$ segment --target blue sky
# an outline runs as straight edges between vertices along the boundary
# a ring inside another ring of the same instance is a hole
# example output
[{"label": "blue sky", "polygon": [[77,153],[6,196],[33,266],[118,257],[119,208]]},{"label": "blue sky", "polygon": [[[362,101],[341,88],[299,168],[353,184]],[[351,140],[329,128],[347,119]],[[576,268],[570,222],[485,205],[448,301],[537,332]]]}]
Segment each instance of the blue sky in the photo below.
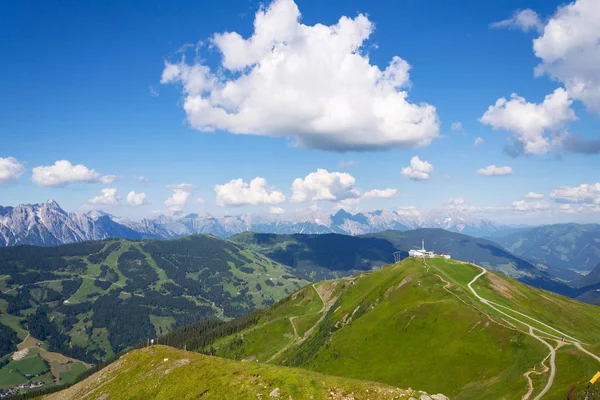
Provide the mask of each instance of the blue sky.
[{"label": "blue sky", "polygon": [[[599,137],[600,99],[599,28],[591,28],[563,41],[555,34],[558,23],[600,27],[598,5],[590,0],[576,0],[558,11],[559,1],[481,1],[405,0],[393,2],[279,0],[265,3],[231,0],[218,2],[196,1],[4,2],[0,14],[1,87],[0,204],[6,206],[56,199],[66,210],[81,211],[97,208],[136,219],[160,212],[187,211],[221,214],[282,212],[317,205],[323,209],[347,208],[357,210],[441,207],[453,198],[474,212],[509,221],[600,220]],[[313,57],[321,39],[290,31],[298,24],[285,13],[297,6],[306,32],[316,32],[315,25],[333,26],[345,15],[350,23],[348,39],[361,43],[355,50],[332,48],[332,53],[304,67],[312,80],[298,84],[288,67],[296,61]],[[252,74],[267,66],[276,50],[286,64],[273,72],[277,82],[260,98],[261,83],[248,84],[242,88],[256,95],[250,100],[213,100],[229,96],[222,86]],[[343,76],[335,58],[354,52],[369,66],[384,72],[395,55],[410,65],[409,81],[401,76],[407,68],[396,66],[397,86],[388,87],[384,77],[369,86],[354,84],[365,79],[363,67],[351,65]],[[276,45],[255,50],[248,41],[243,51],[214,42],[214,34],[236,32],[245,40],[253,35],[255,14],[261,12],[266,33],[279,29],[289,42],[267,37]],[[195,66],[205,66],[219,86],[187,91],[185,87],[200,78],[184,72]],[[227,116],[183,110],[194,98],[213,98],[210,110],[227,108]],[[515,92],[524,100],[497,107],[482,119],[487,109]],[[337,107],[347,98],[363,99],[345,110]],[[315,112],[313,101],[331,105],[331,110]],[[241,118],[233,113],[248,106],[252,115]],[[52,168],[59,159],[85,168],[76,170],[65,164]],[[225,54],[242,69],[227,69]],[[492,165],[511,168],[486,169],[492,176],[476,172]],[[407,92],[406,101],[389,100],[401,92]],[[517,143],[517,155],[505,151],[510,143]],[[416,126],[412,112],[423,117],[423,125]],[[363,30],[364,40],[356,39],[354,28]],[[289,92],[299,101],[286,103]],[[415,155],[417,163],[403,174]],[[535,76],[534,70],[542,63],[545,68]],[[166,66],[172,66],[173,76],[167,76]],[[543,98],[557,94],[545,104]],[[414,138],[406,139],[414,127]]]}]

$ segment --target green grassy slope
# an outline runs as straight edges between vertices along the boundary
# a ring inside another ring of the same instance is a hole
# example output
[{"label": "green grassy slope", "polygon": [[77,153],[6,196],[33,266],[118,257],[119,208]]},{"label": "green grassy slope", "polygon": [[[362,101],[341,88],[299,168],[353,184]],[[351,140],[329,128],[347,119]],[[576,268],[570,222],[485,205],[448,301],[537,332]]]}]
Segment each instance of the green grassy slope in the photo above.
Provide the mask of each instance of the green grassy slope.
[{"label": "green grassy slope", "polygon": [[[482,271],[474,266],[451,260],[433,259],[424,264],[423,260],[407,259],[400,263],[350,278],[323,282],[315,285],[319,298],[310,295],[313,286],[306,287],[287,300],[278,304],[253,325],[238,333],[222,338],[201,350],[232,358],[265,361],[277,364],[300,367],[328,374],[377,381],[402,387],[413,386],[432,392],[441,392],[458,399],[521,398],[527,391],[527,379],[522,375],[533,368],[541,372],[548,363],[541,364],[548,355],[547,347],[528,334],[528,327],[504,316],[477,300],[466,285]],[[600,313],[596,306],[588,305],[545,291],[533,288],[498,274],[488,273],[475,281],[474,288],[482,296],[531,316],[582,341],[587,350],[600,355]],[[543,333],[547,328],[529,321],[542,330],[541,336],[557,349],[556,379],[544,399],[552,399],[565,395],[573,384],[581,388],[600,366],[599,362],[578,350],[571,344]],[[533,376],[533,396],[541,391],[548,379],[549,373]],[[320,303],[321,311],[314,314]],[[298,333],[299,328],[308,334]],[[304,303],[295,307],[296,302]]]},{"label": "green grassy slope", "polygon": [[221,399],[269,399],[274,398],[289,399],[382,399],[419,397],[425,393],[409,390],[405,390],[378,383],[329,376],[305,370],[255,363],[244,363],[177,350],[166,346],[155,346],[131,352],[106,368],[66,390],[42,398],[50,400],[117,399],[196,399],[200,398]]}]

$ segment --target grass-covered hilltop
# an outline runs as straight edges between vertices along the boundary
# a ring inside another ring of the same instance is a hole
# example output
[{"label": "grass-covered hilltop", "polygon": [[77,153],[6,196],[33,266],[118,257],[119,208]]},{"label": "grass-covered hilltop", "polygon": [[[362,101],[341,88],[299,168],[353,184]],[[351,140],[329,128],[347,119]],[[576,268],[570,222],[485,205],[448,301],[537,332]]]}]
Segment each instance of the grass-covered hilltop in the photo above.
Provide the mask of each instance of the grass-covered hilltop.
[{"label": "grass-covered hilltop", "polygon": [[[428,393],[411,389],[403,389],[380,383],[325,375],[304,369],[283,367],[258,363],[245,363],[183,351],[164,346],[154,346],[131,352],[93,376],[63,391],[43,397],[48,400],[115,399],[154,399],[158,400],[187,399],[312,399],[316,400],[327,399],[345,400],[354,399],[370,399],[375,400],[421,398]],[[434,395],[428,399],[446,400],[447,396]]]},{"label": "grass-covered hilltop", "polygon": [[525,285],[509,278],[486,271],[476,266],[452,260],[411,258],[374,272],[309,285],[252,318],[229,322],[217,328],[190,327],[162,337],[160,342],[246,363],[262,363],[301,368],[330,375],[375,381],[398,387],[415,387],[431,393],[443,393],[453,399],[550,399],[565,398],[574,385],[576,394],[582,395],[589,380],[600,368],[600,314],[597,307]]}]

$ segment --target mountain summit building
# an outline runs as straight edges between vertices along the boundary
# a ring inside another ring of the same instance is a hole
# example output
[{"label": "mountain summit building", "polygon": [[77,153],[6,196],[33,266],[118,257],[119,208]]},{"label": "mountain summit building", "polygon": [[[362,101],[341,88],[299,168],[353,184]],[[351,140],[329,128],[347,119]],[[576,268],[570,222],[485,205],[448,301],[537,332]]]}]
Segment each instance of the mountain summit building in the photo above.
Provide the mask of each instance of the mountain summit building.
[{"label": "mountain summit building", "polygon": [[430,258],[435,256],[434,252],[428,251],[425,248],[424,244],[424,240],[422,240],[422,245],[421,249],[413,249],[409,250],[409,257],[415,257]]},{"label": "mountain summit building", "polygon": [[[432,257],[440,256],[446,259],[450,259],[451,258],[450,254],[446,253],[438,255],[437,255],[432,251],[427,251],[425,248],[424,244],[424,240],[422,240],[422,245],[420,249],[413,249],[409,250],[409,257],[434,258]],[[400,260],[396,261],[397,262]]]}]

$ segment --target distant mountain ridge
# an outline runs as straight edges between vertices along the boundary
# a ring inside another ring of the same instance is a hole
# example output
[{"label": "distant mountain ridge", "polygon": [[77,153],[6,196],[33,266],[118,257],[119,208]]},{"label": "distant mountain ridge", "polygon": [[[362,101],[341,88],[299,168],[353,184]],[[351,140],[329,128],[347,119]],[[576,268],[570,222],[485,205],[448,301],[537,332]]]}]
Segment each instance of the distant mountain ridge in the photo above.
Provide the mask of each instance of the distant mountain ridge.
[{"label": "distant mountain ridge", "polygon": [[15,207],[0,207],[0,246],[10,246],[24,244],[47,246],[92,240],[100,240],[110,238],[139,239],[162,239],[175,238],[193,234],[211,234],[225,238],[241,233],[251,231],[261,233],[292,234],[300,233],[311,234],[336,233],[354,235],[368,234],[391,230],[403,231],[420,228],[438,228],[479,237],[497,235],[506,228],[487,220],[475,217],[460,207],[432,210],[416,215],[406,215],[393,211],[379,210],[371,212],[352,214],[342,209],[333,214],[324,212],[288,213],[281,215],[255,215],[249,214],[217,217],[207,214],[178,214],[134,221],[113,216],[101,211],[93,211],[85,214],[66,212],[53,199],[41,204],[20,205]]},{"label": "distant mountain ridge", "polygon": [[97,215],[95,219],[89,215],[65,212],[53,199],[43,204],[21,205],[14,207],[0,207],[0,246],[9,246],[25,244],[48,246],[114,237],[133,239],[142,239],[141,234],[122,224],[117,223],[108,215]]},{"label": "distant mountain ridge", "polygon": [[585,273],[590,271],[600,263],[600,224],[586,224],[564,223],[520,229],[504,235],[494,236],[492,240],[513,253],[530,261],[551,269],[568,270]]}]

